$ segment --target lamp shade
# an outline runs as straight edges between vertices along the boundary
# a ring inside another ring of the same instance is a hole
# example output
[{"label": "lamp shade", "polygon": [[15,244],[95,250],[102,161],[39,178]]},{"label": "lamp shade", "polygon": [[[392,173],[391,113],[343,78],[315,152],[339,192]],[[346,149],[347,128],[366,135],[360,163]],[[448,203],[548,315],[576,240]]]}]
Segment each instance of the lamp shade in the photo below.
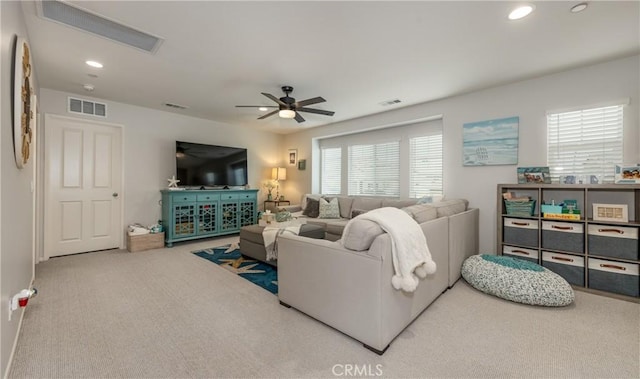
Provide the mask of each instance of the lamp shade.
[{"label": "lamp shade", "polygon": [[272,170],[272,180],[286,180],[286,168],[274,167]]},{"label": "lamp shade", "polygon": [[296,114],[295,111],[286,109],[284,109],[279,111],[279,117],[289,119],[294,118]]}]

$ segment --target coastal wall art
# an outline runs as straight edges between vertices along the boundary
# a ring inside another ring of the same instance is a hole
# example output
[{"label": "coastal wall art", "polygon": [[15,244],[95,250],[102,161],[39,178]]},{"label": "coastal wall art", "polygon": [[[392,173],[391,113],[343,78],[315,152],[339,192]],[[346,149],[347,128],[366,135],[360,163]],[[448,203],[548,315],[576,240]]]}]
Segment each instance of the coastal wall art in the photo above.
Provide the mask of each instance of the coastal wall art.
[{"label": "coastal wall art", "polygon": [[509,117],[507,118],[497,119],[463,124],[463,166],[508,165],[514,165],[518,163],[518,139],[519,117]]}]

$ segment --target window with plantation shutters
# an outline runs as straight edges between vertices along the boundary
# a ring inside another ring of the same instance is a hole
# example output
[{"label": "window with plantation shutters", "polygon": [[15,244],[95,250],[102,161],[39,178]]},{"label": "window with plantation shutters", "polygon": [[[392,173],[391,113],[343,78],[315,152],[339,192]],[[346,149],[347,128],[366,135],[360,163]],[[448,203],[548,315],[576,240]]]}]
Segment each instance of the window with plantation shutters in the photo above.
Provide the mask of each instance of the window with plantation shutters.
[{"label": "window with plantation shutters", "polygon": [[348,195],[365,196],[399,197],[400,193],[400,150],[398,141],[392,141],[374,144],[350,145],[348,148]]},{"label": "window with plantation shutters", "polygon": [[418,198],[429,195],[441,195],[443,192],[443,160],[442,137],[442,131],[438,133],[418,137],[410,138],[409,143],[410,150],[409,153],[410,165],[409,182],[410,185],[409,192],[409,198]]},{"label": "window with plantation shutters", "polygon": [[342,148],[338,147],[333,148],[321,148],[321,193],[324,194],[336,195],[341,193],[341,186]]},{"label": "window with plantation shutters", "polygon": [[313,175],[318,182],[317,190],[322,193],[358,196],[374,196],[403,199],[420,197],[435,194],[442,194],[443,190],[442,170],[443,138],[443,122],[441,117],[436,116],[423,120],[417,120],[400,125],[372,129],[360,132],[332,136],[318,140],[320,172]]},{"label": "window with plantation shutters", "polygon": [[548,138],[547,136],[548,152],[547,158],[552,180],[558,181],[560,176],[569,175],[581,175],[587,180],[590,175],[596,175],[601,182],[614,182],[614,165],[622,163],[623,159],[623,105],[618,105],[601,107],[560,113],[551,113],[547,115]]}]

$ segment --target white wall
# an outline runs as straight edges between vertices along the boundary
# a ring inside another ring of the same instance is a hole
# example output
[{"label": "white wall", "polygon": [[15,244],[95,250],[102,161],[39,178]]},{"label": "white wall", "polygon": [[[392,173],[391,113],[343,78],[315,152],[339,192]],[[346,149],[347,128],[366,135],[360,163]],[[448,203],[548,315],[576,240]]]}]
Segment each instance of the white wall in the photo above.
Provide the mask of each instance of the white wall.
[{"label": "white wall", "polygon": [[[167,179],[176,174],[175,159],[175,140],[248,148],[248,178],[251,188],[261,188],[259,184],[270,177],[270,168],[283,163],[284,158],[280,155],[282,136],[273,133],[257,131],[177,114],[93,98],[83,95],[73,94],[42,88],[40,94],[41,112],[95,120],[124,125],[123,141],[124,159],[124,226],[137,222],[146,225],[155,224],[161,217],[160,190],[167,187]],[[71,114],[67,112],[67,96],[99,101],[106,103],[108,117],[104,118]],[[265,191],[260,191],[259,204],[266,195]]]},{"label": "white wall", "polygon": [[[12,319],[8,322],[8,306],[9,298],[21,290],[30,286],[33,274],[33,195],[31,191],[35,159],[30,159],[28,164],[21,170],[17,168],[14,155],[12,125],[12,100],[13,95],[12,78],[13,48],[17,35],[28,39],[20,2],[12,2],[0,1],[1,32],[0,83],[0,152],[1,156],[0,203],[0,350],[0,372],[5,375],[18,333],[22,310],[13,312]],[[34,64],[32,75],[37,75],[37,65]],[[37,84],[34,79],[34,84],[37,94]]]},{"label": "white wall", "polygon": [[[444,193],[449,198],[468,198],[471,206],[480,208],[480,252],[496,252],[496,192],[498,183],[516,183],[516,166],[546,166],[546,111],[590,105],[630,97],[630,105],[625,108],[625,136],[624,155],[626,163],[640,163],[640,134],[638,130],[639,116],[640,56],[633,56],[476,92],[390,111],[370,116],[307,130],[286,136],[283,149],[297,148],[301,159],[308,159],[306,171],[292,171],[285,185],[285,192],[289,198],[299,199],[301,194],[318,189],[312,187],[312,170],[308,168],[315,166],[312,155],[312,139],[325,136],[365,130],[369,128],[396,124],[440,114],[444,114]],[[519,165],[476,167],[462,167],[462,127],[463,123],[501,118],[519,115]]]}]

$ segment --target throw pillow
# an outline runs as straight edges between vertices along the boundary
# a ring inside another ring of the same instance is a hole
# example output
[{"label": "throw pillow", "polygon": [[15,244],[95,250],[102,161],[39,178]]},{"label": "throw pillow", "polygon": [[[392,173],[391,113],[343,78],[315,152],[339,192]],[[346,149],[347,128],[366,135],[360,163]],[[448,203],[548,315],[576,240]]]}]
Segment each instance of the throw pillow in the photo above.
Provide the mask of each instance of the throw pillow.
[{"label": "throw pillow", "polygon": [[359,209],[353,209],[351,213],[351,217],[352,219],[358,216],[367,212],[368,212],[367,210]]},{"label": "throw pillow", "polygon": [[417,204],[426,204],[438,202],[443,200],[445,196],[441,195],[427,195],[417,200]]},{"label": "throw pillow", "polygon": [[340,215],[338,198],[333,198],[329,201],[325,200],[325,198],[321,198],[319,201],[319,214],[318,218],[327,219],[336,219],[340,218]]},{"label": "throw pillow", "polygon": [[319,215],[319,200],[308,198],[307,197],[306,206],[302,214],[311,218],[317,218]]},{"label": "throw pillow", "polygon": [[278,212],[275,217],[277,223],[278,222],[283,222],[290,221],[292,218],[291,213],[287,211],[280,211],[282,212]]}]

